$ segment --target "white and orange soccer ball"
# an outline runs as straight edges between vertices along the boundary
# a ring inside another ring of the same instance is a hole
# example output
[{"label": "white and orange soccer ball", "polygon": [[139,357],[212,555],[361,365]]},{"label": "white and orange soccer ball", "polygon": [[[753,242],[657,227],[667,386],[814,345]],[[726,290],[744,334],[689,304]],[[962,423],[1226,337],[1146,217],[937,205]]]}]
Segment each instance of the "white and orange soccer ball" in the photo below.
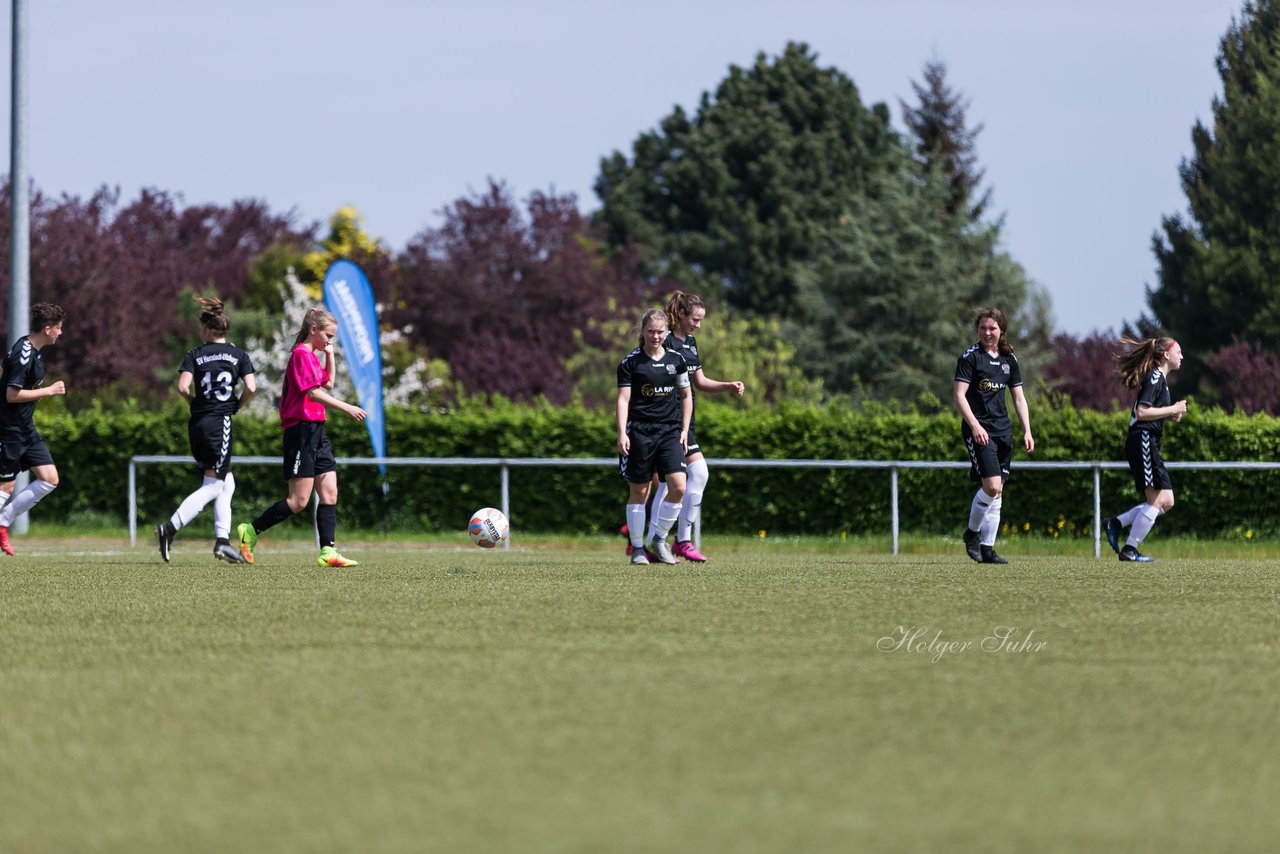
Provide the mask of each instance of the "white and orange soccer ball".
[{"label": "white and orange soccer ball", "polygon": [[487,507],[479,510],[471,517],[468,528],[468,532],[474,543],[482,548],[491,549],[507,541],[510,529],[507,517],[498,509]]}]

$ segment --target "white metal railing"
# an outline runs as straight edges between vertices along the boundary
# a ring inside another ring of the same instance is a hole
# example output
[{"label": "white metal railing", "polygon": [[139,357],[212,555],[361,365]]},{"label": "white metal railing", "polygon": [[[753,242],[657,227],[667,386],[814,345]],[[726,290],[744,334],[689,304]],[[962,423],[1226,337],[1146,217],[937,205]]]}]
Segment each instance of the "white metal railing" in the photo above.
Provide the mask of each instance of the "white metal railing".
[{"label": "white metal railing", "polygon": [[[715,458],[710,460],[712,467],[745,468],[854,469],[888,470],[890,479],[892,554],[899,553],[899,499],[898,472],[905,469],[969,469],[971,463],[958,461],[757,459]],[[439,466],[459,467],[496,466],[500,469],[500,510],[510,518],[510,469],[519,467],[618,466],[618,458],[442,457],[344,457],[337,460],[340,465]],[[1045,462],[1019,459],[1014,467],[1018,470],[1091,470],[1093,474],[1093,542],[1095,559],[1101,555],[1101,470],[1127,470],[1127,463],[1115,461],[1065,461]],[[136,473],[138,464],[173,463],[193,465],[190,456],[168,455],[135,455],[130,459],[128,473],[129,545],[136,545],[137,517],[137,490]],[[1280,470],[1280,462],[1216,461],[1212,462],[1165,462],[1166,468],[1189,470]],[[235,456],[235,465],[283,464],[283,458],[277,456]],[[700,538],[695,527],[695,543]]]}]

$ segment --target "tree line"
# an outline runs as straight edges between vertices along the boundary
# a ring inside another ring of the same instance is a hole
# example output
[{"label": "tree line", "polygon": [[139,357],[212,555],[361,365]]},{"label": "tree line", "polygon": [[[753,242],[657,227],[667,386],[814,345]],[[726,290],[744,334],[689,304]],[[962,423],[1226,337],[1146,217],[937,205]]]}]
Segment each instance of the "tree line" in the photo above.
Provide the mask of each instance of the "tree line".
[{"label": "tree line", "polygon": [[[628,147],[602,157],[594,187],[600,207],[585,214],[574,196],[535,192],[519,201],[501,181],[445,207],[442,224],[416,234],[397,252],[362,231],[354,211],[338,212],[325,229],[251,200],[187,207],[176,194],[150,188],[129,202],[105,187],[88,199],[32,193],[32,299],[58,302],[69,310],[68,334],[47,356],[49,369],[80,390],[109,399],[146,400],[167,394],[182,353],[196,341],[192,295],[217,295],[233,308],[233,336],[268,335],[279,323],[290,273],[316,296],[327,262],[344,256],[364,266],[402,353],[389,359],[391,372],[418,358],[436,364],[438,402],[466,394],[598,404],[611,399],[613,364],[634,343],[634,318],[677,288],[703,294],[713,312],[700,342],[716,372],[749,378],[754,400],[889,402],[924,409],[945,408],[955,357],[972,339],[971,309],[999,304],[1010,316],[1025,374],[1076,405],[1108,410],[1129,401],[1109,367],[1117,336],[1169,331],[1189,355],[1183,378],[1201,401],[1244,410],[1275,412],[1280,405],[1276,198],[1280,183],[1279,13],[1271,0],[1249,0],[1222,39],[1217,63],[1225,91],[1212,105],[1212,126],[1194,124],[1194,153],[1179,169],[1190,209],[1166,217],[1152,240],[1158,280],[1147,288],[1148,314],[1081,338],[1054,332],[1049,296],[1002,246],[1001,224],[976,154],[980,127],[968,126],[966,97],[951,87],[942,62],[930,61],[901,110],[906,129],[895,129],[885,103],[864,104],[854,81],[799,42],[729,72],[689,113],[678,106]],[[0,225],[9,226],[8,201],[0,205]]]}]

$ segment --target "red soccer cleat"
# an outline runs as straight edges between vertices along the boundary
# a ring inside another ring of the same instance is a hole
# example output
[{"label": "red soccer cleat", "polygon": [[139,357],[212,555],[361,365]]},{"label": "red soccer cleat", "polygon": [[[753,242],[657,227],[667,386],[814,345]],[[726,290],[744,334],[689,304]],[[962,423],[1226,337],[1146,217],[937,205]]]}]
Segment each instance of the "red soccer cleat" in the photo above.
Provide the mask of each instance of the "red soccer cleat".
[{"label": "red soccer cleat", "polygon": [[0,526],[0,550],[12,557],[15,553],[9,539],[9,528],[5,526]]},{"label": "red soccer cleat", "polygon": [[672,549],[674,555],[699,563],[707,561],[707,557],[700,553],[690,540],[682,542],[677,542]]}]

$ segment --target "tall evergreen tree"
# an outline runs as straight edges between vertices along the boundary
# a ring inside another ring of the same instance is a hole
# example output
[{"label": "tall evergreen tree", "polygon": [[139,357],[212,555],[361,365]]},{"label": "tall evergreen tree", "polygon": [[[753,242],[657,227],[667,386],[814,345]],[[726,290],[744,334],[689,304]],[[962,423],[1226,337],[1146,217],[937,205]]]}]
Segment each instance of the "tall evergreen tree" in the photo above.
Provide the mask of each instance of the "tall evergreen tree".
[{"label": "tall evergreen tree", "polygon": [[945,63],[934,59],[925,65],[923,83],[911,82],[919,103],[914,107],[899,99],[904,121],[914,138],[916,156],[925,169],[935,168],[941,171],[949,185],[946,208],[948,214],[963,217],[975,222],[981,219],[991,200],[991,189],[978,191],[985,172],[977,166],[976,139],[984,127],[967,128],[966,112],[970,102],[947,84]]},{"label": "tall evergreen tree", "polygon": [[1188,359],[1182,370],[1184,378],[1196,382],[1207,381],[1206,356],[1231,344],[1234,338],[1280,352],[1280,207],[1276,203],[1280,196],[1280,6],[1272,0],[1247,0],[1239,18],[1233,20],[1221,42],[1216,64],[1223,87],[1222,95],[1212,101],[1212,128],[1197,121],[1192,131],[1193,154],[1180,165],[1179,174],[1188,202],[1188,215],[1175,214],[1162,219],[1162,231],[1152,237],[1158,268],[1158,285],[1147,288],[1147,302],[1154,319],[1143,318],[1147,325],[1159,324],[1180,339]]}]

